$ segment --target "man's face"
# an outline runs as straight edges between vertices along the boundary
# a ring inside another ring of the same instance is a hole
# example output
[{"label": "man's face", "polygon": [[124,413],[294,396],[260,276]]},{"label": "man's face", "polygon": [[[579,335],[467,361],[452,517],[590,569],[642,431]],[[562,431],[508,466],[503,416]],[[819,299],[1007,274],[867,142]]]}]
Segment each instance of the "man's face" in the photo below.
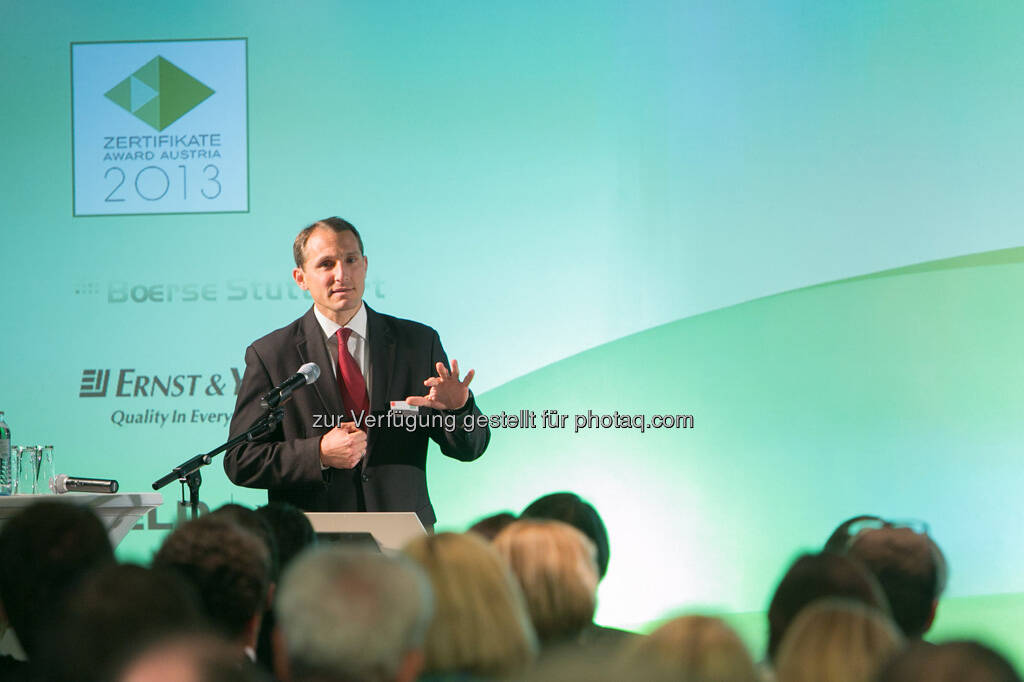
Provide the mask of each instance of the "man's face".
[{"label": "man's face", "polygon": [[305,260],[302,267],[293,269],[293,277],[300,288],[310,292],[317,308],[323,315],[343,326],[353,317],[360,307],[363,295],[368,261],[360,250],[358,241],[352,231],[335,232],[328,228],[318,227],[310,234],[304,249]]}]

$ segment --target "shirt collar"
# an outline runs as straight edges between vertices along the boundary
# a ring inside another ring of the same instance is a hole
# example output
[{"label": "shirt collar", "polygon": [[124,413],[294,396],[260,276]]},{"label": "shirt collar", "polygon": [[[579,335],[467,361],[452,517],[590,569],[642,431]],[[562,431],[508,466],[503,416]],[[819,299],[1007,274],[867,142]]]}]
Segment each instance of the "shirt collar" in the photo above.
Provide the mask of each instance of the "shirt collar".
[{"label": "shirt collar", "polygon": [[[366,306],[361,302],[359,310],[348,323],[343,326],[350,328],[355,335],[365,340],[367,337],[367,319]],[[315,316],[325,335],[328,338],[334,337],[342,326],[323,315],[314,304],[313,308]]]}]

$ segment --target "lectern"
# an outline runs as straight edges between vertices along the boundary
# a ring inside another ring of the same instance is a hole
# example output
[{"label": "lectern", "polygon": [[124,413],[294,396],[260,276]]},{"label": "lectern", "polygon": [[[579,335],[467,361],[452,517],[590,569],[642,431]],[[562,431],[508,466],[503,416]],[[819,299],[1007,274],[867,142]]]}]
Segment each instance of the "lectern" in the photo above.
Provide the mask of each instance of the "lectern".
[{"label": "lectern", "polygon": [[316,533],[370,533],[385,552],[396,552],[414,538],[427,534],[417,515],[413,512],[307,512],[306,514]]}]

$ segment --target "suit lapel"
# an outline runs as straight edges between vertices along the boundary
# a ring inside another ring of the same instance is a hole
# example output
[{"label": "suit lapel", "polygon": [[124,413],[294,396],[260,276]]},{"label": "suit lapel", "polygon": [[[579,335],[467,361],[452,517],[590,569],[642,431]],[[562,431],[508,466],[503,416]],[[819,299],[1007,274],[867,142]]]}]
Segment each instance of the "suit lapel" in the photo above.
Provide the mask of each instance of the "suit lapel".
[{"label": "suit lapel", "polygon": [[[370,348],[371,376],[372,386],[370,394],[371,404],[371,412],[383,418],[390,408],[388,391],[394,366],[395,350],[396,343],[394,334],[385,320],[367,305],[367,326]],[[364,472],[373,450],[378,429],[369,429],[368,434],[367,453],[360,464]]]},{"label": "suit lapel", "polygon": [[394,366],[395,350],[395,337],[390,327],[382,317],[367,306],[368,332],[370,347],[371,377],[372,382],[371,393],[371,410],[375,413],[383,413],[389,411],[389,388]]},{"label": "suit lapel", "polygon": [[333,361],[327,352],[324,340],[324,333],[311,308],[301,320],[300,331],[296,344],[298,353],[304,362],[315,362],[320,368],[320,376],[313,386],[328,415],[341,415],[344,410],[339,389],[333,367]]}]

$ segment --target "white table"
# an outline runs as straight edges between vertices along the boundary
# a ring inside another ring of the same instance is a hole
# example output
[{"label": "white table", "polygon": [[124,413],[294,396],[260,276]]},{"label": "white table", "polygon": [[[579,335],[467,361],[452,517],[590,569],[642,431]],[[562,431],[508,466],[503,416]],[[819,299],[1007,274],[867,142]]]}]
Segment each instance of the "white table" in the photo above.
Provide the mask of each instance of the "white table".
[{"label": "white table", "polygon": [[88,506],[98,515],[107,530],[112,546],[116,547],[124,538],[140,518],[150,510],[160,506],[163,502],[162,494],[154,492],[142,492],[140,493],[117,493],[113,494],[83,493],[0,496],[0,526],[22,510],[38,501],[58,501]]}]

